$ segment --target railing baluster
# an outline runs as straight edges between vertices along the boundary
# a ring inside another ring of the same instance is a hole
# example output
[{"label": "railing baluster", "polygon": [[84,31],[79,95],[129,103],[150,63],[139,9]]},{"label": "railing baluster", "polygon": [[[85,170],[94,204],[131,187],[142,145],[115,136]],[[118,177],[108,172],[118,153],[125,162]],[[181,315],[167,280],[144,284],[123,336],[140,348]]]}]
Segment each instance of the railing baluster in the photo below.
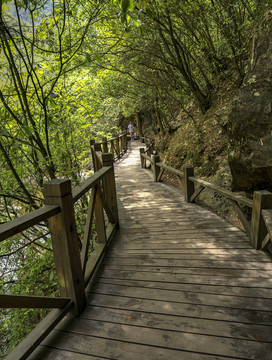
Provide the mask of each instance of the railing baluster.
[{"label": "railing baluster", "polygon": [[112,167],[112,171],[111,171],[105,176],[104,181],[104,191],[106,200],[117,225],[118,228],[118,222],[119,224],[118,215],[118,209],[117,202],[116,187],[115,182],[114,167],[114,163],[113,154],[109,153],[107,154],[102,154],[102,165],[105,166],[110,166]]},{"label": "railing baluster", "polygon": [[82,247],[81,254],[81,261],[83,272],[85,275],[85,271],[87,259],[90,243],[92,228],[94,212],[97,189],[96,185],[92,190],[91,197],[89,201],[87,217],[86,221]]}]

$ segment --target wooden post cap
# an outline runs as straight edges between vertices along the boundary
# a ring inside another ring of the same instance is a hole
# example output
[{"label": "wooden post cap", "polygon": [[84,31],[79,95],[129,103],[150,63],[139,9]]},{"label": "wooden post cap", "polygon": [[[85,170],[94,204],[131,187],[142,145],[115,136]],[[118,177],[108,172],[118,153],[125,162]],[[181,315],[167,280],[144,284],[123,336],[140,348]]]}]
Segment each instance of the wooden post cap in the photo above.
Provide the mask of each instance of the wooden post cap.
[{"label": "wooden post cap", "polygon": [[44,183],[44,195],[47,197],[61,197],[71,193],[71,181],[68,179],[54,179],[50,181]]}]

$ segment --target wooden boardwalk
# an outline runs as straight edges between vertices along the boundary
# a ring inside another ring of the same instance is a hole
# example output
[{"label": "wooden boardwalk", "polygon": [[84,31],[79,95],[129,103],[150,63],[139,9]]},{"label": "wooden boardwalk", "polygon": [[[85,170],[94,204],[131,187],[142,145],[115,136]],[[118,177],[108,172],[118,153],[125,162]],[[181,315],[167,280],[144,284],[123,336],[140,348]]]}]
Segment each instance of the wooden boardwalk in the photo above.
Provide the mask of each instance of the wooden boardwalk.
[{"label": "wooden boardwalk", "polygon": [[185,203],[180,191],[170,186],[160,183],[154,183],[150,174],[140,168],[138,148],[140,144],[135,142],[129,155],[122,159],[116,166],[116,174],[119,205],[120,230],[114,240],[92,287],[88,289],[88,306],[80,318],[73,319],[67,318],[54,330],[30,358],[34,359],[75,360],[108,359],[137,360],[198,360],[245,359],[272,360],[272,265],[270,256],[254,250],[243,232],[209,211],[197,205]]}]

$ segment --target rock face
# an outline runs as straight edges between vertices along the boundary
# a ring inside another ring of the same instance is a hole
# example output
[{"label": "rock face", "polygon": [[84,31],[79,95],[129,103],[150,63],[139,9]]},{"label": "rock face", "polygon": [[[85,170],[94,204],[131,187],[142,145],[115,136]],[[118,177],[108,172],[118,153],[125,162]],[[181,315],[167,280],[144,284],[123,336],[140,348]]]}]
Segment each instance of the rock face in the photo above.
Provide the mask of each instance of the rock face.
[{"label": "rock face", "polygon": [[233,178],[233,191],[263,188],[271,189],[272,185],[272,10],[269,10],[259,26],[253,41],[251,57],[246,77],[239,91],[228,108],[227,121],[226,125],[231,151],[229,158],[229,163]]}]

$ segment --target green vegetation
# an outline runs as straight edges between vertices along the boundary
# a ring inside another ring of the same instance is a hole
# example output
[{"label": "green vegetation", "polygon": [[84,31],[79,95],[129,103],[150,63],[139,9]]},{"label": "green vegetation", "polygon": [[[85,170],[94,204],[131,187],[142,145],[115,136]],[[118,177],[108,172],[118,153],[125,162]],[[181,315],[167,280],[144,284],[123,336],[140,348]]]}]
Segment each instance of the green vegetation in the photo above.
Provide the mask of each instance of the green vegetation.
[{"label": "green vegetation", "polygon": [[[193,101],[200,114],[204,114],[211,107],[218,84],[227,79],[237,85],[243,81],[248,63],[250,38],[258,20],[267,5],[264,0],[198,0],[178,1],[170,0],[91,0],[78,2],[74,0],[16,0],[11,3],[0,0],[0,118],[0,222],[4,223],[43,205],[42,189],[45,181],[59,177],[70,177],[74,185],[80,182],[89,167],[89,139],[112,135],[121,131],[121,121],[133,114],[140,114],[151,132],[166,136],[175,130],[175,119],[182,108],[192,120],[193,127],[200,139],[199,126],[188,107]],[[57,288],[54,270],[51,244],[46,225],[42,224],[13,239],[1,243],[0,259],[1,265],[1,291],[6,293],[43,295],[54,294]],[[43,311],[16,311],[2,312],[1,333],[3,339],[2,354],[17,344],[43,315]]]}]

